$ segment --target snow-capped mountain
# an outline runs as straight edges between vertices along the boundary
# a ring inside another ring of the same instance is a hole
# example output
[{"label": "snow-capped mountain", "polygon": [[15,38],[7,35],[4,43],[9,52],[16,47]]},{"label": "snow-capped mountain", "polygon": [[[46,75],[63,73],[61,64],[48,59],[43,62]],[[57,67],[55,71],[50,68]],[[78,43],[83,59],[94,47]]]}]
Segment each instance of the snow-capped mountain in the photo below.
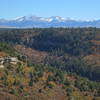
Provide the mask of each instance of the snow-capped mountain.
[{"label": "snow-capped mountain", "polygon": [[68,18],[64,18],[57,16],[48,17],[48,18],[33,16],[20,16],[22,17],[18,17],[10,20],[4,19],[0,19],[0,28],[1,26],[4,27],[2,26],[6,27],[5,26],[9,27],[24,28],[31,28],[35,27],[40,28],[57,27],[100,27],[100,20],[88,21],[81,21],[75,20]]},{"label": "snow-capped mountain", "polygon": [[44,21],[48,22],[55,21],[62,22],[67,20],[68,19],[57,16],[53,16],[48,18],[39,17],[33,16],[26,17],[28,16],[21,16],[23,17],[18,17],[13,20],[18,21]]}]

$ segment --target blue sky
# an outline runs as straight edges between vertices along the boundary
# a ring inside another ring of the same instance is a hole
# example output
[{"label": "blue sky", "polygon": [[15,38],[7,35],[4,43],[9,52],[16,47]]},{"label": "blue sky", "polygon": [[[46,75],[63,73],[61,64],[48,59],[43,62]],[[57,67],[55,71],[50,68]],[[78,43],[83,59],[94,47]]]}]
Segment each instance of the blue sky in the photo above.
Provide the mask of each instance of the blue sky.
[{"label": "blue sky", "polygon": [[65,17],[70,17],[76,19],[88,20],[95,19],[100,19],[100,0],[0,0],[0,18],[8,18],[6,19],[14,18],[19,16],[34,15],[42,17],[58,16]]}]

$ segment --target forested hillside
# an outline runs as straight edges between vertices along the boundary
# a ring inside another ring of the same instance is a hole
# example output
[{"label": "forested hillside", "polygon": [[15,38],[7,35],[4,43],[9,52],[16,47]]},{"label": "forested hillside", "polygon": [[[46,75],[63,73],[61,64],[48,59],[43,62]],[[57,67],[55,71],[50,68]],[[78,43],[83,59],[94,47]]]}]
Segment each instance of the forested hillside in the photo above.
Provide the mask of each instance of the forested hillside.
[{"label": "forested hillside", "polygon": [[[51,28],[41,29],[37,28],[39,29],[0,29],[0,57],[3,57],[3,55],[12,57],[16,57],[19,61],[16,65],[9,64],[8,62],[4,64],[6,68],[1,68],[0,71],[0,98],[2,98],[5,100],[18,100],[18,96],[22,97],[23,96],[24,97],[19,99],[22,100],[54,100],[67,100],[99,100],[100,98],[100,29],[94,28]],[[7,96],[9,97],[5,98],[1,95],[9,95]]]}]

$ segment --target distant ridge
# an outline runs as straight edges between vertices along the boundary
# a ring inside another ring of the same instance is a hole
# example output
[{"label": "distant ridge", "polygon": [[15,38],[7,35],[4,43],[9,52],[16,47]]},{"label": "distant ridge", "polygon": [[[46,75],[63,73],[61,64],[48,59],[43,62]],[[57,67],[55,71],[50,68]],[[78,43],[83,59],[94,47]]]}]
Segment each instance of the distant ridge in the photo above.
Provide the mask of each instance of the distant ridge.
[{"label": "distant ridge", "polygon": [[9,20],[5,19],[0,19],[0,28],[42,28],[57,27],[95,27],[100,28],[100,20],[87,21],[75,20],[74,20],[70,18],[64,18],[57,16],[48,17],[48,18],[33,16],[23,16]]},{"label": "distant ridge", "polygon": [[0,28],[16,28],[16,27],[4,26],[0,26]]}]

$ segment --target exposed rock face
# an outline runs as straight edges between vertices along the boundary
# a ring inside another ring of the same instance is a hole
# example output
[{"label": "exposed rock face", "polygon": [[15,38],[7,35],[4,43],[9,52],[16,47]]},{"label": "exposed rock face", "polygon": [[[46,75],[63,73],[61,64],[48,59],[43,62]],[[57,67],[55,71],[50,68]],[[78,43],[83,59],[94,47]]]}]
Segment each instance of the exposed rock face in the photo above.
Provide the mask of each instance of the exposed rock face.
[{"label": "exposed rock face", "polygon": [[18,59],[15,57],[0,57],[0,68],[4,68],[5,63],[16,64],[18,63]]},{"label": "exposed rock face", "polygon": [[4,68],[4,65],[0,65],[0,68]]}]

